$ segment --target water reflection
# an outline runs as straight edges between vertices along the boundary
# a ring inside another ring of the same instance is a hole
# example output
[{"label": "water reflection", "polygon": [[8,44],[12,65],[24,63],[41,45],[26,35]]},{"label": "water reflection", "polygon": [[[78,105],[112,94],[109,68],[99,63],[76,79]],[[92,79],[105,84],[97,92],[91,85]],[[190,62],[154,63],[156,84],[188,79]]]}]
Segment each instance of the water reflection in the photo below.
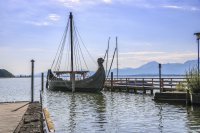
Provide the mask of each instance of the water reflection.
[{"label": "water reflection", "polygon": [[200,108],[196,106],[188,106],[187,108],[188,112],[187,118],[188,120],[187,125],[189,128],[191,133],[193,131],[200,132]]},{"label": "water reflection", "polygon": [[[79,93],[71,94],[73,93],[55,92],[45,90],[43,99],[44,106],[48,107],[49,111],[55,127],[57,133],[64,133],[68,132],[75,133],[102,133],[106,132],[111,133],[117,133],[125,132],[129,133],[136,132],[150,132],[157,133],[174,132],[172,133],[200,132],[200,107],[194,106],[177,105],[170,103],[159,103],[152,101],[153,96],[125,93],[118,93],[104,92],[101,94]],[[30,100],[30,79],[0,79],[0,101]],[[41,87],[35,87],[35,98],[39,100],[39,91]],[[35,80],[36,84],[40,84],[41,79],[39,78]]]},{"label": "water reflection", "polygon": [[[73,133],[76,132],[91,132],[91,129],[95,129],[96,131],[103,132],[105,131],[105,126],[107,122],[106,115],[106,107],[105,96],[101,93],[97,94],[85,93],[72,93],[56,92],[52,92],[48,91],[49,95],[47,99],[48,101],[48,105],[50,109],[51,110],[61,117],[61,119],[55,119],[56,123],[60,124],[61,123],[65,123],[63,124],[62,129],[64,125],[67,128],[63,130],[57,130],[57,132],[61,132],[65,131]],[[61,126],[60,125],[56,125],[58,129],[62,127]],[[56,104],[58,104],[59,108],[55,109]],[[62,106],[62,109],[59,107]],[[59,96],[59,97],[56,96],[60,95]]]},{"label": "water reflection", "polygon": [[162,113],[162,105],[160,105],[158,106],[159,112],[158,111],[159,123],[158,128],[160,132],[161,133],[163,132],[162,128],[163,130],[163,124],[162,120],[163,122]]},{"label": "water reflection", "polygon": [[103,98],[105,98],[103,94],[101,93],[93,97],[95,101],[94,108],[97,114],[96,116],[96,120],[95,120],[97,124],[96,128],[97,126],[99,129],[99,131],[105,131],[105,128],[104,127],[107,122],[105,114],[106,110],[105,106],[106,107],[105,99]]},{"label": "water reflection", "polygon": [[76,117],[76,113],[75,110],[76,112],[76,107],[75,94],[72,94],[71,97],[70,105],[69,106],[69,111],[70,109],[69,114],[69,128],[70,132],[74,132],[74,130],[76,127],[76,122],[75,121]]}]

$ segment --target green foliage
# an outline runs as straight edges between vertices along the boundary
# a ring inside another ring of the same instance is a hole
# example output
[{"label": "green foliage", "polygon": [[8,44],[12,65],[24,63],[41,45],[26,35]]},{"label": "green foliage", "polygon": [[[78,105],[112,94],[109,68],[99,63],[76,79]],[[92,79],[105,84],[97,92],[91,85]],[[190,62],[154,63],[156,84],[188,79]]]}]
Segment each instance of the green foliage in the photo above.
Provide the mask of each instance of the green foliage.
[{"label": "green foliage", "polygon": [[192,67],[194,68],[190,69],[186,72],[187,86],[191,93],[200,93],[200,78],[199,80],[200,77],[198,77],[198,68],[196,67]]},{"label": "green foliage", "polygon": [[183,92],[186,91],[186,85],[182,83],[180,83],[176,85],[176,90],[179,91]]}]

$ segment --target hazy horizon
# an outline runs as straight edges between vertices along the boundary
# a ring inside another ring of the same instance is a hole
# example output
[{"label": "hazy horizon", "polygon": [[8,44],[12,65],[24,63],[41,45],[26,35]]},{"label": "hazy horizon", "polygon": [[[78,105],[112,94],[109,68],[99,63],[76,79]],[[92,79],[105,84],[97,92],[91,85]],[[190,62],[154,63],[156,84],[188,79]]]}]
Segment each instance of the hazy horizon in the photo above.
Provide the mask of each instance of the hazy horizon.
[{"label": "hazy horizon", "polygon": [[[50,68],[60,42],[68,17],[70,11],[72,11],[74,15],[74,20],[84,42],[86,46],[95,60],[99,57],[103,57],[107,46],[108,37],[111,37],[111,46],[110,59],[115,46],[115,37],[118,36],[119,52],[119,68],[130,67],[135,68],[151,61],[156,61],[162,63],[183,63],[188,60],[193,60],[197,58],[197,47],[196,38],[194,35],[195,32],[200,32],[199,22],[200,24],[200,1],[196,0],[187,0],[177,1],[165,0],[161,1],[155,0],[78,0],[46,0],[42,1],[38,0],[33,1],[23,0],[8,0],[6,1],[0,1],[0,6],[1,10],[0,17],[1,17],[0,24],[0,69],[5,69],[16,75],[21,74],[30,74],[31,59],[35,59],[35,73],[46,71]],[[88,59],[87,58],[88,65],[90,70],[95,70],[98,66]]]}]

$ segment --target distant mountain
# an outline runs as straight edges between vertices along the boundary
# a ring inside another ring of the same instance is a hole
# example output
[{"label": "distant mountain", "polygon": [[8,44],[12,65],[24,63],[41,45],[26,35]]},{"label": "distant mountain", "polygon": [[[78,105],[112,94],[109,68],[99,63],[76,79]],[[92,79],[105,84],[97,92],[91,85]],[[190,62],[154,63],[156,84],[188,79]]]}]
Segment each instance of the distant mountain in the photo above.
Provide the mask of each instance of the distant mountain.
[{"label": "distant mountain", "polygon": [[[119,75],[158,75],[159,69],[158,70],[158,65],[159,63],[155,61],[151,61],[153,62],[149,62],[137,68],[123,68],[119,69]],[[190,60],[183,63],[172,63],[162,64],[162,74],[165,75],[184,75],[186,71],[187,70],[197,65],[197,61],[195,60]],[[36,78],[37,77],[41,77],[41,73],[35,73]],[[110,71],[114,72],[114,75],[116,75],[116,68],[115,68]],[[97,71],[90,71],[90,75],[92,75]],[[44,73],[44,77],[46,77],[47,73],[47,71],[46,71],[42,73]]]},{"label": "distant mountain", "polygon": [[[119,75],[158,75],[159,71],[158,66],[159,63],[155,61],[153,61],[148,63],[147,63],[137,68],[123,68],[119,69]],[[190,60],[183,63],[172,63],[162,64],[162,74],[169,75],[184,75],[187,69],[194,67],[197,63],[197,61],[195,60]],[[116,68],[111,71],[114,72],[114,76],[116,73]]]},{"label": "distant mountain", "polygon": [[0,75],[1,79],[3,76],[4,78],[9,77],[14,77],[14,75],[6,70],[4,69],[0,69]]}]

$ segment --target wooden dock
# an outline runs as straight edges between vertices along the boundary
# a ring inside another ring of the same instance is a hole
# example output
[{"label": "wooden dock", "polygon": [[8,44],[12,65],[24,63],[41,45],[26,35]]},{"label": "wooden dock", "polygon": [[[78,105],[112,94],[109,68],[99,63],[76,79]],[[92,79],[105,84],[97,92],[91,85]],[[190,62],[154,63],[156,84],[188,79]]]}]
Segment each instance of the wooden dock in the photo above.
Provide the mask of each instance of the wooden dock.
[{"label": "wooden dock", "polygon": [[189,92],[167,92],[157,93],[159,92],[155,93],[154,100],[156,101],[163,102],[167,102],[178,103],[189,104],[191,103],[190,98],[191,100]]},{"label": "wooden dock", "polygon": [[0,103],[0,133],[13,133],[16,128],[20,122],[23,116],[26,111],[28,106],[28,102],[18,102],[14,103]]},{"label": "wooden dock", "polygon": [[[42,108],[41,103],[37,102],[15,102],[11,103],[0,103],[0,133],[43,133],[43,123]],[[47,133],[49,133],[48,131]]]},{"label": "wooden dock", "polygon": [[146,94],[147,91],[149,91],[151,95],[152,94],[154,93],[154,90],[160,90],[161,92],[172,91],[176,91],[177,89],[177,85],[182,84],[186,84],[186,78],[117,78],[119,79],[115,78],[111,79],[112,78],[108,78],[105,83],[104,88],[104,90],[109,91],[116,91],[129,92],[138,93],[138,91],[142,92],[142,93]]},{"label": "wooden dock", "polygon": [[28,107],[20,122],[16,128],[14,132],[15,133],[43,133],[43,125],[42,108],[41,103],[37,102],[30,102]]}]

